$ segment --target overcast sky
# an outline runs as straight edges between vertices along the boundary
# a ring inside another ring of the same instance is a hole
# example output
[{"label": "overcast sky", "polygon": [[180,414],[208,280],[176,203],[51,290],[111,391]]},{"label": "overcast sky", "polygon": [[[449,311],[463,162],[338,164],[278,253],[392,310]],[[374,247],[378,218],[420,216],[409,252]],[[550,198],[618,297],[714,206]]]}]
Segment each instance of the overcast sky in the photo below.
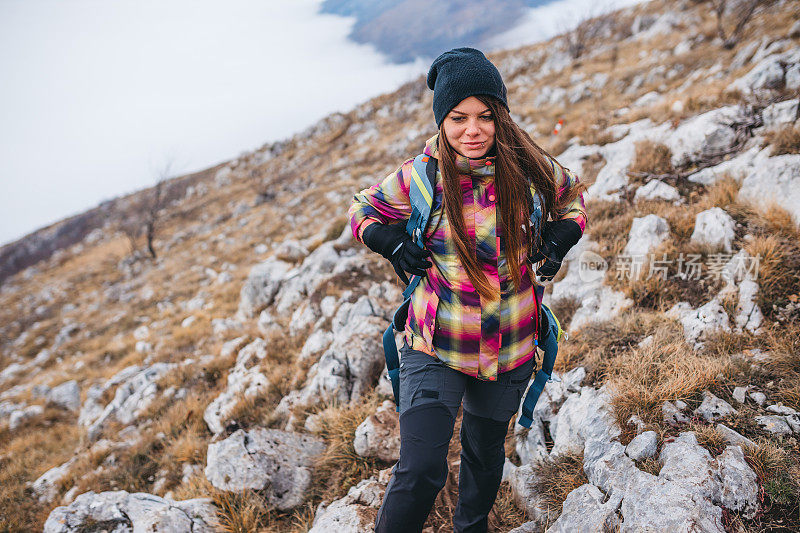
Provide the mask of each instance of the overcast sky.
[{"label": "overcast sky", "polygon": [[[388,65],[372,46],[353,44],[346,39],[353,19],[317,14],[319,0],[0,0],[0,183],[0,244],[10,242],[40,227],[90,208],[107,199],[151,185],[169,162],[172,176],[200,170],[300,130],[333,111],[346,111],[370,97],[387,92],[427,70],[432,57],[405,65]],[[497,38],[496,45],[513,46],[553,36],[594,4],[591,0],[563,0],[533,11],[520,27]],[[635,3],[640,0],[616,0],[616,5]]]}]

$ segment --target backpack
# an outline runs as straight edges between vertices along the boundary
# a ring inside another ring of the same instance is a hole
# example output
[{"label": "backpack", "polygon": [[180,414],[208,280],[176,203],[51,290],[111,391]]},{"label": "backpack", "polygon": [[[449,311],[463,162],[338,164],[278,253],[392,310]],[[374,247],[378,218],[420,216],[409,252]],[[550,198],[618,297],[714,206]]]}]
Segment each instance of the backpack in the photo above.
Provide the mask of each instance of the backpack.
[{"label": "backpack", "polygon": [[[547,381],[558,381],[558,378],[551,378],[558,348],[558,343],[565,334],[551,309],[542,303],[544,287],[537,284],[533,290],[540,310],[539,330],[533,342],[544,351],[542,366],[536,373],[535,379],[528,389],[522,403],[521,414],[516,421],[525,427],[531,427],[534,408]],[[424,248],[423,237],[431,213],[437,170],[436,159],[421,153],[414,159],[411,172],[412,177],[409,194],[412,213],[406,225],[406,231],[420,248]],[[395,333],[404,331],[412,294],[421,280],[421,276],[414,275],[403,292],[404,301],[394,313],[391,323],[383,334],[383,347],[388,374],[392,387],[396,409],[399,413],[400,400],[399,387],[399,360],[395,338]],[[541,201],[538,193],[535,197],[530,193],[528,200],[531,207],[531,228],[537,234],[542,216]]]}]

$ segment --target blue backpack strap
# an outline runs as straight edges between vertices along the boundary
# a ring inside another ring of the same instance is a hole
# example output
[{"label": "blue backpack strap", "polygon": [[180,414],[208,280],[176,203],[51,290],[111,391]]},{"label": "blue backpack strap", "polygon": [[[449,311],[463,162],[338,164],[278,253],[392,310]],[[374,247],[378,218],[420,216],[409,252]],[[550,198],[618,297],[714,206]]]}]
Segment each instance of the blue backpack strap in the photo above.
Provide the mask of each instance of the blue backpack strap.
[{"label": "blue backpack strap", "polygon": [[[420,248],[424,248],[423,237],[432,209],[436,168],[436,160],[424,154],[420,154],[414,159],[411,172],[412,176],[409,193],[410,203],[412,208],[412,212],[405,229]],[[383,345],[388,374],[391,382],[397,411],[399,412],[400,399],[399,390],[399,359],[395,339],[395,333],[404,330],[412,294],[421,281],[421,277],[413,275],[409,284],[403,292],[404,301],[395,312],[392,322],[383,335]]]},{"label": "blue backpack strap", "polygon": [[[412,213],[407,223],[406,231],[420,248],[424,248],[423,237],[430,215],[433,203],[433,184],[435,176],[431,177],[431,169],[435,167],[435,160],[424,154],[420,154],[414,159],[411,172],[412,176],[410,185],[409,196],[412,209]],[[421,276],[413,276],[403,293],[403,297],[408,298],[414,291],[421,280]]]},{"label": "blue backpack strap", "polygon": [[[537,344],[543,351],[542,367],[537,371],[533,382],[526,393],[522,405],[521,414],[517,421],[521,425],[527,428],[531,427],[534,408],[546,384],[551,378],[558,350],[558,342],[560,338],[560,324],[550,309],[545,305],[540,303],[542,326]],[[537,300],[541,303],[544,287],[538,284],[535,290]]]}]

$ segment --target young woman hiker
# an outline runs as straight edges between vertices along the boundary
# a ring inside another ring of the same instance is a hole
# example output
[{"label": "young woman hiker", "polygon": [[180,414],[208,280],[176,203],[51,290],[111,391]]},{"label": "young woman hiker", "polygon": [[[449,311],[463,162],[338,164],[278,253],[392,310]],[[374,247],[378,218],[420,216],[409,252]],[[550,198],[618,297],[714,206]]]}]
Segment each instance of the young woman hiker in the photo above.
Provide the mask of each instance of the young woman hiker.
[{"label": "young woman hiker", "polygon": [[[421,250],[404,229],[412,210],[409,198],[413,157],[381,182],[356,194],[348,215],[355,238],[389,260],[403,281],[407,281],[406,273],[424,276],[413,293],[406,324],[404,345],[401,349],[399,409],[401,449],[376,520],[376,533],[420,531],[448,474],[447,454],[457,412],[463,401],[458,501],[452,518],[455,532],[485,532],[500,484],[505,457],[504,444],[510,420],[517,410],[535,366],[535,340],[540,306],[532,290],[538,279],[551,280],[568,250],[581,238],[586,222],[582,184],[529,137],[510,117],[505,86],[497,68],[478,49],[456,48],[441,55],[431,64],[426,83],[433,92],[433,113],[439,132],[427,141],[423,154],[438,161],[432,208]],[[530,217],[536,195],[540,201],[543,226],[533,228]],[[544,260],[536,274],[532,265]]]}]

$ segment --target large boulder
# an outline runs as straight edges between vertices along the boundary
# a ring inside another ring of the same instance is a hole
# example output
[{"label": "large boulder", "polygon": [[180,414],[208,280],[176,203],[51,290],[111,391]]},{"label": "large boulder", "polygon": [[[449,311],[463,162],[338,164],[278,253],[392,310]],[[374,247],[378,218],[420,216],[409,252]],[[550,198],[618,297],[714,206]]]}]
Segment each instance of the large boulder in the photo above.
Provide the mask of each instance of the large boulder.
[{"label": "large boulder", "polygon": [[239,351],[235,365],[228,375],[226,389],[208,405],[204,413],[204,419],[212,433],[217,434],[221,433],[224,429],[229,415],[237,403],[243,398],[253,397],[265,393],[270,385],[266,376],[259,371],[259,363],[267,356],[267,349],[266,342],[260,338],[253,341]]},{"label": "large boulder", "polygon": [[649,214],[643,217],[634,218],[629,233],[629,239],[623,251],[623,254],[631,257],[644,256],[668,238],[669,234],[669,225],[666,220],[659,216],[654,214]]},{"label": "large boulder", "polygon": [[240,429],[224,440],[209,445],[207,455],[206,477],[218,489],[232,491],[251,489],[264,491],[266,498],[270,505],[282,510],[292,509],[302,504],[305,499],[305,492],[311,484],[311,469],[314,458],[325,451],[325,443],[315,436],[273,429],[255,428],[248,431]]},{"label": "large boulder", "polygon": [[271,304],[277,292],[291,268],[291,264],[275,258],[271,258],[252,267],[247,279],[242,287],[240,294],[240,301],[237,313],[237,319],[242,320],[253,317],[262,309]]},{"label": "large boulder", "polygon": [[97,493],[91,491],[80,495],[70,505],[55,508],[48,517],[43,528],[44,533],[77,533],[103,530],[116,533],[129,532],[145,532],[156,531],[164,533],[214,533],[217,529],[216,508],[208,497],[181,501],[175,501],[144,493],[129,493],[125,491],[113,491]]},{"label": "large boulder", "polygon": [[713,207],[699,213],[696,218],[694,230],[690,239],[692,242],[723,250],[729,253],[732,251],[732,244],[735,237],[735,230],[736,224],[732,217],[725,211],[718,207]]},{"label": "large boulder", "polygon": [[379,408],[356,428],[354,442],[354,450],[362,457],[374,457],[387,462],[395,461],[399,459],[400,446],[399,417],[393,401],[387,399]]},{"label": "large boulder", "polygon": [[381,504],[385,487],[373,477],[361,481],[355,486],[350,488],[346,496],[332,502],[328,505],[323,504],[317,509],[310,533],[326,533],[330,532],[345,533],[361,533],[372,531],[377,514],[377,511]]},{"label": "large boulder", "polygon": [[[88,426],[87,431],[89,439],[93,440],[97,438],[108,420],[113,418],[123,424],[129,424],[137,418],[147,409],[158,393],[158,379],[178,365],[166,363],[156,363],[151,366],[142,369],[137,367],[129,367],[121,372],[110,381],[115,382],[119,381],[118,376],[122,375],[124,380],[117,386],[116,392],[113,400],[105,406],[95,419],[82,409],[81,415],[84,423]],[[90,395],[87,399],[87,403],[96,402],[107,386],[99,390],[95,389],[96,396]],[[92,415],[97,411],[92,411]]]}]

